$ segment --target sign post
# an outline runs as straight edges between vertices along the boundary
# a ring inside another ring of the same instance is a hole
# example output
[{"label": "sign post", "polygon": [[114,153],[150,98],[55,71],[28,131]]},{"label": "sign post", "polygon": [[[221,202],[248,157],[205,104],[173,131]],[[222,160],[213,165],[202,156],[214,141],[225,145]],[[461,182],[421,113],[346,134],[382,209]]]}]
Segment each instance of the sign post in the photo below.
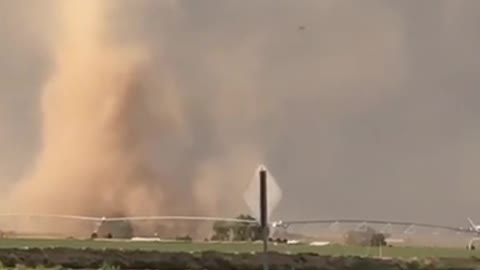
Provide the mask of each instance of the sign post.
[{"label": "sign post", "polygon": [[261,225],[263,240],[263,269],[268,270],[268,234],[269,228],[268,224],[267,193],[267,174],[266,170],[262,169],[259,171],[260,187],[260,207]]},{"label": "sign post", "polygon": [[263,165],[261,165],[256,170],[253,178],[244,195],[245,202],[249,207],[252,215],[261,226],[263,242],[263,269],[268,270],[268,251],[269,225],[269,219],[272,212],[276,207],[280,201],[282,196],[282,192],[276,181]]}]

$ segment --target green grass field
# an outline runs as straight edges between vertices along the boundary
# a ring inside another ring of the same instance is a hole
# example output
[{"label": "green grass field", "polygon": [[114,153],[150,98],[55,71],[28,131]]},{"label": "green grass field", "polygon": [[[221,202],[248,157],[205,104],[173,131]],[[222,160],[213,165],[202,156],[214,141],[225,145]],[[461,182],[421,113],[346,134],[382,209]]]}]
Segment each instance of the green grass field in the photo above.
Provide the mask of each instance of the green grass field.
[{"label": "green grass field", "polygon": [[[48,240],[8,239],[0,239],[0,248],[38,248],[61,247],[77,248],[110,249],[149,250],[169,252],[184,252],[217,251],[231,253],[239,252],[240,253],[257,252],[262,250],[262,244],[244,243],[191,243],[173,242],[169,243],[161,242],[148,242],[116,241],[98,240],[94,241],[88,240]],[[469,258],[473,256],[480,257],[480,251],[469,251],[464,249],[448,248],[431,248],[409,247],[384,247],[381,249],[373,247],[358,247],[335,245],[320,247],[316,247],[304,245],[270,245],[270,250],[288,253],[317,253],[323,255],[328,255],[341,256],[345,255],[366,256],[377,256],[381,253],[384,257],[394,257],[409,258],[414,257],[421,258],[430,257],[453,258]]]}]

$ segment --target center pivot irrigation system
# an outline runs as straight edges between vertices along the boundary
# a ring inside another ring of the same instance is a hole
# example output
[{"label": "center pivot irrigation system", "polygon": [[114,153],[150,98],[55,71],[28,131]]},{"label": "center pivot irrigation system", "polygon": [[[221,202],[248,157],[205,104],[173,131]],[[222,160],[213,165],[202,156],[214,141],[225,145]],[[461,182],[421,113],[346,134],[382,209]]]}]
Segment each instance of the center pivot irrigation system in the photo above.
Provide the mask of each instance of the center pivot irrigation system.
[{"label": "center pivot irrigation system", "polygon": [[160,221],[165,220],[174,221],[178,220],[179,221],[183,220],[188,221],[217,221],[236,222],[251,223],[255,223],[255,221],[240,219],[220,217],[196,216],[142,216],[120,217],[99,217],[85,216],[69,215],[47,214],[39,214],[17,213],[0,213],[0,217],[16,217],[39,218],[51,218],[56,219],[75,220],[79,221],[102,222],[131,221],[153,221],[157,220]]},{"label": "center pivot irrigation system", "polygon": [[332,228],[341,224],[356,224],[356,230],[360,230],[370,225],[383,225],[380,230],[380,232],[384,232],[392,226],[401,226],[405,227],[404,233],[406,234],[414,232],[415,228],[424,228],[450,231],[458,233],[474,233],[480,235],[480,231],[476,230],[472,228],[467,228],[448,226],[424,223],[413,222],[397,221],[378,220],[358,219],[310,219],[308,220],[301,220],[283,221],[279,221],[272,223],[272,227],[277,228],[287,229],[293,225],[329,224],[331,229]]},{"label": "center pivot irrigation system", "polygon": [[6,217],[10,218],[14,217],[58,219],[91,222],[95,224],[94,234],[96,233],[103,224],[111,222],[146,221],[208,221],[212,222],[219,221],[249,224],[261,224],[263,240],[264,270],[268,270],[268,246],[269,228],[287,230],[291,225],[324,224],[330,224],[330,227],[343,223],[352,224],[356,224],[356,230],[360,230],[370,224],[375,225],[383,225],[380,232],[384,232],[393,225],[401,226],[405,226],[404,234],[411,234],[415,233],[415,228],[425,228],[452,231],[458,233],[463,233],[474,234],[474,237],[469,242],[468,246],[471,247],[474,241],[480,240],[480,225],[475,225],[469,217],[470,228],[455,227],[413,222],[376,220],[348,219],[312,219],[269,222],[270,215],[280,202],[282,196],[282,192],[279,186],[273,177],[267,170],[265,166],[261,165],[256,170],[253,178],[247,190],[244,195],[245,202],[249,206],[251,213],[255,220],[249,220],[233,218],[204,216],[147,216],[113,217],[97,217],[72,215],[50,214],[16,213],[0,213],[0,217]]},{"label": "center pivot irrigation system", "polygon": [[107,223],[123,221],[123,222],[134,221],[213,221],[211,222],[219,221],[241,223],[256,223],[256,221],[232,218],[219,217],[203,216],[147,216],[113,217],[99,217],[87,216],[69,215],[47,214],[40,214],[18,213],[0,213],[0,217],[9,217],[36,218],[64,220],[72,220],[79,221],[92,222],[96,225],[94,232],[95,234],[102,225]]}]

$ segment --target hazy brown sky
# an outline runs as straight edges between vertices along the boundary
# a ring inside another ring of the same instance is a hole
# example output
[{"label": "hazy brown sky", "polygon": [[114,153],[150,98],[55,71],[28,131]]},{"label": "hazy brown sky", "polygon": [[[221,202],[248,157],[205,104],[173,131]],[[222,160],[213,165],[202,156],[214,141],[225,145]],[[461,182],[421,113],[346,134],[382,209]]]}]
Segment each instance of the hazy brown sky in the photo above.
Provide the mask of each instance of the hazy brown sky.
[{"label": "hazy brown sky", "polygon": [[[479,196],[480,127],[478,123],[480,94],[475,87],[480,81],[480,54],[475,53],[480,44],[480,35],[478,31],[480,2],[472,0],[373,1],[289,1],[267,0],[260,1],[180,0],[170,2],[150,0],[117,0],[118,4],[111,18],[119,44],[139,40],[151,47],[153,68],[149,71],[174,82],[188,130],[188,138],[179,139],[176,133],[165,132],[158,141],[150,141],[153,159],[162,171],[183,183],[199,178],[213,189],[228,193],[224,198],[241,201],[241,187],[247,183],[255,168],[245,171],[250,157],[262,158],[284,189],[284,198],[275,216],[283,218],[335,217],[393,219],[462,225],[467,215],[480,221]],[[19,180],[31,166],[40,146],[40,94],[52,68],[52,57],[48,49],[55,21],[50,19],[56,13],[47,0],[0,1],[0,181],[6,186]],[[230,180],[240,175],[246,180],[232,188],[226,188],[237,182]],[[151,102],[165,105],[162,100],[153,98]]]}]

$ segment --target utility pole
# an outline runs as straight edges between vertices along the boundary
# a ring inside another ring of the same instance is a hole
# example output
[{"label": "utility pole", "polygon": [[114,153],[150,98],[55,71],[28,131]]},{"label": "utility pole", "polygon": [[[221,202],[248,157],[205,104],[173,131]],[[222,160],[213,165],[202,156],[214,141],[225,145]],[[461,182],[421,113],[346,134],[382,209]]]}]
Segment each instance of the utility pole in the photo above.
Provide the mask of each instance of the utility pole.
[{"label": "utility pole", "polygon": [[269,230],[268,219],[267,214],[268,216],[267,201],[267,173],[265,169],[259,170],[260,178],[260,210],[261,222],[261,226],[263,237],[263,270],[268,270],[268,238]]},{"label": "utility pole", "polygon": [[268,253],[269,229],[270,229],[269,222],[271,212],[276,208],[282,197],[282,191],[275,179],[270,173],[264,165],[259,165],[255,171],[254,176],[244,194],[244,199],[256,221],[259,224],[263,240],[263,270],[268,270],[269,267],[268,262]]}]

